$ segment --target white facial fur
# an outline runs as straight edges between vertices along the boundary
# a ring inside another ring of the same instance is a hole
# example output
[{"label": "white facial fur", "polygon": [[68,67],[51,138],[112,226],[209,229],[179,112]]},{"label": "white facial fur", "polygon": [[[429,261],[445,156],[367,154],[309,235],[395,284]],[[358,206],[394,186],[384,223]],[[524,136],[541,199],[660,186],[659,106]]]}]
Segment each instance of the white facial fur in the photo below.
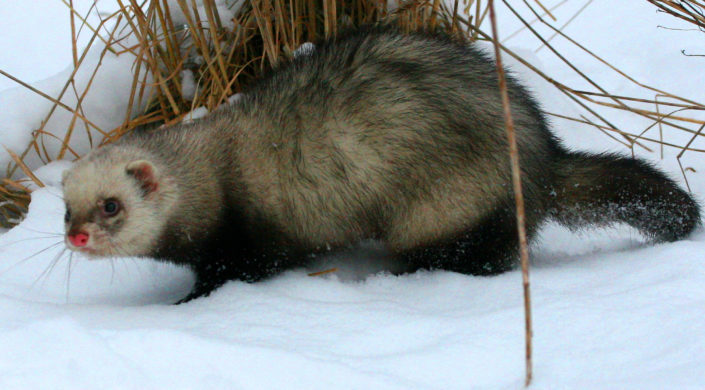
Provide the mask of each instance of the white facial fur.
[{"label": "white facial fur", "polygon": [[[159,176],[157,168],[143,157],[139,149],[135,150],[108,146],[97,151],[76,163],[63,177],[64,199],[71,215],[66,224],[66,243],[69,248],[95,257],[116,256],[147,256],[151,254],[168,220],[168,212],[176,201],[174,183],[171,178]],[[119,201],[120,209],[114,216],[107,216],[101,211],[104,203],[108,198]],[[71,233],[82,232],[88,234],[89,238],[85,246],[75,247],[67,237]],[[134,172],[136,160],[138,166],[147,166],[150,176],[146,178]],[[154,180],[153,185],[145,187],[145,180]]]}]

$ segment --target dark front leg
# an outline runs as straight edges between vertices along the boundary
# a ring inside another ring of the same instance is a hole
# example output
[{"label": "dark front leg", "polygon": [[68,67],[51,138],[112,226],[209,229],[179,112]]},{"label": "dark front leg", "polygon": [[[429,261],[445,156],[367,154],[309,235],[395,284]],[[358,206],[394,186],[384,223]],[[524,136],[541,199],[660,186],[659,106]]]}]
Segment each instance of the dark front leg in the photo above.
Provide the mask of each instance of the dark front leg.
[{"label": "dark front leg", "polygon": [[211,292],[215,290],[231,280],[236,280],[253,283],[297,266],[303,265],[304,256],[300,255],[295,251],[280,245],[272,245],[269,249],[240,248],[237,252],[227,256],[211,257],[205,257],[198,266],[193,267],[196,277],[196,281],[192,290],[187,296],[180,300],[176,304],[184,303],[199,298],[209,296]]},{"label": "dark front leg", "polygon": [[195,299],[209,296],[211,292],[223,285],[227,281],[223,280],[214,280],[202,279],[197,276],[197,280],[189,294],[175,303],[177,305],[188,302]]}]

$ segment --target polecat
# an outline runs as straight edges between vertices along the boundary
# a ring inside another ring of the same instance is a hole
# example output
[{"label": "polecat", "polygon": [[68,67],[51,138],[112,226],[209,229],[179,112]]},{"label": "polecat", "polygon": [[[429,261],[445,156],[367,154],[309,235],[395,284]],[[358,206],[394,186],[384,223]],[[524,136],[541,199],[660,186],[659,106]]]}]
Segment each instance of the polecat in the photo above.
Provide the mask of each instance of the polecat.
[{"label": "polecat", "polygon": [[[508,151],[494,61],[471,46],[442,35],[419,33],[404,35],[389,27],[356,30],[322,43],[259,81],[236,103],[193,123],[131,133],[117,142],[94,151],[76,163],[62,178],[66,205],[66,241],[69,248],[91,256],[146,256],[192,267],[198,281],[184,301],[205,295],[232,278],[253,282],[287,268],[304,264],[308,254],[327,251],[366,239],[380,240],[408,269],[437,268],[477,275],[495,274],[514,267],[517,256],[517,233]],[[517,81],[509,77],[508,86],[520,153],[528,235],[533,235],[541,223],[549,218],[572,228],[587,224],[628,223],[652,239],[670,241],[687,236],[700,222],[698,203],[666,176],[641,160],[609,154],[568,152],[552,134],[537,103]]]}]

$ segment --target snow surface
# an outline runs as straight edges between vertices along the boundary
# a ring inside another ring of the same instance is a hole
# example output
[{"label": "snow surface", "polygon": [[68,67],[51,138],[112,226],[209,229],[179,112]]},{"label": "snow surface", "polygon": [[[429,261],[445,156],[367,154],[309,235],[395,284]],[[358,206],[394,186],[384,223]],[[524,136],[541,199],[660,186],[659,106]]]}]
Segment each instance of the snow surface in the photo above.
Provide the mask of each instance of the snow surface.
[{"label": "snow surface", "polygon": [[[49,187],[33,192],[29,215],[21,225],[0,235],[0,389],[415,389],[522,388],[523,379],[523,304],[519,271],[485,279],[446,272],[422,272],[398,277],[379,271],[385,259],[370,242],[357,250],[328,257],[308,271],[340,266],[339,272],[318,277],[307,277],[307,270],[295,270],[258,284],[229,283],[209,297],[178,306],[168,305],[188,292],[192,278],[189,272],[171,265],[140,259],[89,261],[62,253],[63,208],[58,181],[68,162],[57,162],[36,172]],[[535,338],[533,388],[705,389],[705,232],[701,229],[685,241],[655,245],[643,242],[633,230],[623,227],[575,234],[549,224],[532,248],[532,289]],[[658,13],[647,2],[596,0],[564,31],[643,81],[699,101],[705,101],[703,58],[679,56],[681,48],[696,52],[702,48],[702,32],[659,29],[655,26],[690,27]],[[1,42],[0,69],[9,70],[18,56],[32,59],[18,66],[25,80],[48,77],[70,62],[70,55],[54,62],[55,53],[71,53],[67,35],[52,34],[55,25],[42,23],[48,12],[68,25],[64,8],[2,4],[0,14],[5,21],[32,20],[33,29],[22,33],[50,47],[44,53],[19,42]],[[21,138],[42,119],[41,101],[18,90],[0,92],[1,143]],[[594,130],[554,120],[555,131],[574,148],[594,150],[624,150]],[[550,111],[575,112],[573,104],[515,64],[511,66]],[[121,106],[118,77],[108,77],[103,90],[99,84],[93,105],[110,117]],[[613,92],[632,95],[635,88],[586,58],[580,65]],[[690,186],[701,201],[705,195],[703,155],[686,153],[684,162],[698,171],[689,175]],[[581,83],[542,48],[532,62],[558,79]],[[674,150],[668,148],[663,162],[654,154],[643,154],[681,181]],[[524,32],[504,43],[526,55],[539,45]],[[568,19],[584,2],[571,1],[555,12],[560,22]],[[641,129],[648,123],[628,116],[613,118],[626,128]],[[501,11],[500,31],[513,32],[518,26]],[[52,91],[60,87],[57,77],[38,84]],[[124,74],[118,61],[107,61],[117,75]],[[80,8],[87,1],[73,1]],[[559,2],[541,1],[548,6]]]},{"label": "snow surface", "polygon": [[[82,63],[73,77],[74,82],[69,88],[65,88],[73,72],[68,8],[56,0],[40,0],[32,3],[30,7],[11,6],[3,4],[0,8],[0,18],[13,21],[12,26],[18,25],[21,33],[11,34],[10,39],[4,42],[8,49],[0,51],[6,53],[0,61],[0,68],[60,101],[69,107],[75,107],[80,98],[83,115],[91,120],[94,126],[85,123],[67,110],[58,107],[42,129],[53,136],[41,137],[42,145],[53,158],[62,146],[61,142],[70,128],[72,120],[76,121],[75,131],[88,132],[89,136],[71,136],[69,144],[78,155],[84,155],[106,133],[123,123],[128,106],[134,71],[135,56],[129,52],[118,55],[106,50],[104,42],[97,40],[92,44],[85,58],[81,60],[83,50],[79,49],[77,55]],[[53,102],[3,77],[0,88],[14,87],[0,93],[0,121],[3,125],[3,130],[0,134],[0,144],[21,154],[32,139],[32,132],[40,127],[53,106]],[[232,16],[242,3],[241,0],[216,0],[216,6],[225,27],[233,27]],[[101,29],[105,36],[115,33],[115,39],[122,38],[121,43],[125,48],[137,44],[136,37],[121,35],[126,22],[119,26],[109,21]],[[44,15],[44,11],[37,11],[45,4],[48,11],[54,12],[55,19],[65,21],[55,32],[55,20],[43,27],[27,22],[37,15]],[[38,57],[37,47],[63,47],[62,55],[55,56],[52,49],[41,55],[44,62],[31,62],[24,64],[17,59]],[[178,26],[184,24],[186,20],[175,0],[169,0],[173,23]],[[96,9],[102,14],[110,14],[119,8],[114,0],[98,1]],[[33,169],[43,165],[44,160],[30,152],[24,162]],[[91,9],[92,0],[75,1],[77,11],[81,16]],[[135,99],[131,112],[141,112],[145,108],[146,100]],[[85,28],[79,36],[79,43],[87,44],[92,32]],[[196,93],[193,78],[187,76],[185,92]],[[101,18],[94,13],[88,19],[91,26],[98,28]],[[11,161],[9,154],[1,153],[0,166],[4,166]],[[51,74],[42,68],[42,63],[51,60]],[[59,73],[54,57],[62,58],[59,62],[65,67]],[[146,78],[140,77],[148,87],[152,82],[151,74]],[[196,9],[202,14],[204,8],[199,0]],[[144,96],[150,96],[150,89],[146,86]]]}]

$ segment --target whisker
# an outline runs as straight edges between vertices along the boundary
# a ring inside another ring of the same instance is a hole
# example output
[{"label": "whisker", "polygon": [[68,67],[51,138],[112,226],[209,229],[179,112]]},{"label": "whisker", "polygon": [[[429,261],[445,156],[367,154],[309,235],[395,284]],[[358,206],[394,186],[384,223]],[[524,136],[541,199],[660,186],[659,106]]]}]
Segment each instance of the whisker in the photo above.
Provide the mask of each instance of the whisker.
[{"label": "whisker", "polygon": [[130,261],[131,260],[138,272],[138,274],[142,273],[143,275],[143,268],[144,262],[139,261],[133,257],[129,257]]},{"label": "whisker", "polygon": [[34,288],[37,283],[44,278],[42,282],[42,287],[44,286],[49,277],[49,275],[53,270],[63,254],[65,253],[66,249],[65,248],[55,256],[50,263],[31,285],[30,290]]},{"label": "whisker", "polygon": [[5,246],[9,246],[22,242],[34,240],[47,239],[57,237],[54,235],[50,235],[45,236],[40,236],[28,238],[21,239],[5,243]]},{"label": "whisker", "polygon": [[69,303],[70,289],[71,269],[73,256],[73,251],[69,256],[68,264],[67,269],[66,293],[66,301],[67,305]]},{"label": "whisker", "polygon": [[52,235],[59,236],[63,236],[64,234],[60,232],[52,232],[42,231],[34,229],[29,228],[21,225],[18,225],[17,228],[25,229],[25,230],[41,234]]},{"label": "whisker", "polygon": [[132,276],[131,273],[131,271],[129,266],[127,263],[127,258],[123,257],[121,258],[120,259],[122,264],[128,276]]},{"label": "whisker", "polygon": [[115,268],[114,261],[115,259],[111,257],[109,260],[111,268],[111,274],[110,281],[110,285],[113,285],[115,273]]},{"label": "whisker", "polygon": [[45,252],[58,246],[64,244],[64,240],[62,240],[58,242],[38,251],[31,255],[21,260],[9,267],[1,271],[0,272],[0,276],[20,265],[33,257]]}]

